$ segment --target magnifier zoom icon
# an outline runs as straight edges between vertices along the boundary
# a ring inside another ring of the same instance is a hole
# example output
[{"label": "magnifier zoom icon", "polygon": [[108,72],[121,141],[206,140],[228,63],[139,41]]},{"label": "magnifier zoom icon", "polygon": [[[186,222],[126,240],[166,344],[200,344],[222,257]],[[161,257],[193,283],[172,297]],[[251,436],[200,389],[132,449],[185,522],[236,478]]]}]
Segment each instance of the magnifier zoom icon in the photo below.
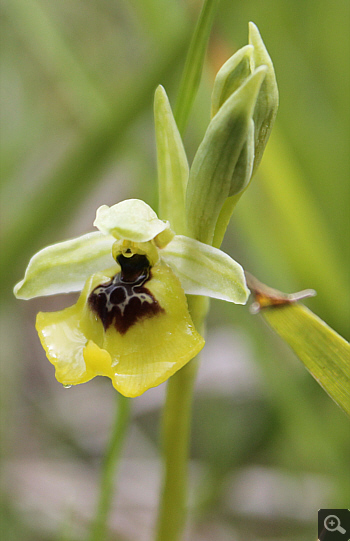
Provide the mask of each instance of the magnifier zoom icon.
[{"label": "magnifier zoom icon", "polygon": [[329,515],[325,518],[324,523],[324,525],[327,530],[331,532],[337,531],[341,533],[341,534],[345,534],[346,530],[342,527],[340,523],[340,519],[335,515]]}]

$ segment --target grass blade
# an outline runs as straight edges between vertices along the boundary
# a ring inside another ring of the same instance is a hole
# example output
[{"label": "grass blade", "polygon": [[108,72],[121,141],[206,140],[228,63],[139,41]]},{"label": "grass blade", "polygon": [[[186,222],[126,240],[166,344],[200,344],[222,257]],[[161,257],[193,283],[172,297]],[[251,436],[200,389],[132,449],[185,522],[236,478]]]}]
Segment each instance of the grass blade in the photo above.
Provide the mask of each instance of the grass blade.
[{"label": "grass blade", "polygon": [[217,8],[220,0],[205,0],[189,48],[180,85],[174,114],[180,133],[183,134],[189,115],[200,81],[208,42]]},{"label": "grass blade", "polygon": [[291,304],[283,306],[268,308],[261,312],[264,318],[275,331],[294,351],[315,379],[328,394],[349,416],[350,414],[350,344],[338,334],[312,312],[304,306],[299,304]]}]

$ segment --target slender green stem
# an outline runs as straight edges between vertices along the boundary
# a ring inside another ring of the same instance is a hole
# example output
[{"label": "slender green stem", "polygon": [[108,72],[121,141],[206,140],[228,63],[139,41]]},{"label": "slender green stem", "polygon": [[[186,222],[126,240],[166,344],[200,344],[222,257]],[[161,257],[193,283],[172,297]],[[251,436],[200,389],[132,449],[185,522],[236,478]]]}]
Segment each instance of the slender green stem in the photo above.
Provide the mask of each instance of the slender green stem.
[{"label": "slender green stem", "polygon": [[[162,432],[163,438],[162,442],[165,465],[165,470],[161,500],[158,519],[156,541],[179,541],[186,521],[188,471],[187,473],[191,424],[191,410],[193,395],[193,389],[198,366],[198,356],[171,377],[168,383],[167,397],[163,415]],[[197,329],[201,332],[208,307],[208,302],[207,298],[191,296],[189,300],[189,307],[192,317]]]},{"label": "slender green stem", "polygon": [[131,400],[117,393],[117,405],[115,421],[112,429],[111,438],[108,445],[102,468],[99,499],[97,507],[96,516],[91,529],[89,541],[105,541],[108,530],[107,525],[109,514],[111,508],[114,492],[114,481],[123,443],[127,430],[130,413]]},{"label": "slender green stem", "polygon": [[163,445],[165,461],[165,470],[163,490],[159,512],[156,541],[175,541],[179,539],[184,526],[186,515],[187,483],[187,469],[191,414],[191,409],[193,390],[197,368],[197,363],[194,359],[171,377],[168,383],[167,397],[163,417]]},{"label": "slender green stem", "polygon": [[[187,503],[187,475],[191,420],[191,410],[193,395],[193,390],[198,363],[197,357],[171,377],[168,383],[167,398],[163,414],[162,437],[165,470],[157,526],[156,541],[179,541],[185,524]],[[180,86],[175,112],[175,117],[180,133],[184,132],[192,105],[199,85],[208,41],[216,10],[220,0],[205,0],[191,41]],[[207,298],[191,296],[188,301],[189,307],[193,321],[198,331],[201,332],[208,305]]]}]

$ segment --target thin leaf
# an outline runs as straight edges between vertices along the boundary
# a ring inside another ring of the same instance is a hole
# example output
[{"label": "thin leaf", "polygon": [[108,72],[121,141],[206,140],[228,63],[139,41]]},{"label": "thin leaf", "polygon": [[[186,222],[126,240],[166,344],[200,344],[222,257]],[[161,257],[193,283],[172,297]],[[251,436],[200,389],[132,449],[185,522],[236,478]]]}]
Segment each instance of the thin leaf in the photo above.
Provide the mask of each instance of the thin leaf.
[{"label": "thin leaf", "polygon": [[189,114],[199,85],[209,37],[217,8],[220,0],[205,0],[190,44],[183,73],[179,89],[178,97],[175,110],[175,117],[180,133],[183,133],[186,126]]},{"label": "thin leaf", "polygon": [[26,51],[33,55],[50,79],[55,78],[64,82],[64,90],[63,94],[66,104],[82,125],[88,126],[97,119],[111,113],[111,108],[100,86],[95,84],[85,68],[58,28],[55,19],[46,12],[48,5],[32,0],[11,0],[11,2],[4,3],[2,7],[6,9],[6,14],[15,26],[15,31],[19,33],[21,40],[25,42]]},{"label": "thin leaf", "polygon": [[[324,302],[324,308],[338,327],[345,333],[345,322],[349,320],[349,283],[342,260],[336,250],[338,239],[332,236],[332,232],[325,213],[321,211],[305,171],[299,167],[288,141],[276,125],[260,167],[260,183],[264,196],[249,191],[243,203],[237,206],[235,213],[241,225],[249,234],[250,242],[254,241],[256,250],[261,251],[259,256],[273,258],[277,247],[279,252],[302,283],[309,284],[318,291]],[[337,180],[335,190],[342,185]],[[290,242],[285,241],[292,238]],[[271,246],[275,247],[272,251]]]},{"label": "thin leaf", "polygon": [[299,304],[292,304],[279,307],[274,307],[266,309],[261,312],[264,318],[283,340],[285,340],[298,356],[315,379],[329,395],[349,416],[350,414],[350,344],[324,322],[304,306]]}]

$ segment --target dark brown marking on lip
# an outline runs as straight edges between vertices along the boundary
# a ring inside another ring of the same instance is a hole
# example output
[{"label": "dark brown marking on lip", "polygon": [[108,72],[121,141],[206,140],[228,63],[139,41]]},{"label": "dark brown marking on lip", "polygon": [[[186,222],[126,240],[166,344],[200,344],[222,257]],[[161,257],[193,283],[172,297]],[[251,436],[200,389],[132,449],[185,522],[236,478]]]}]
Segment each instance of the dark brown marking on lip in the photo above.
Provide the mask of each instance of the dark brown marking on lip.
[{"label": "dark brown marking on lip", "polygon": [[140,320],[151,317],[159,313],[164,311],[152,294],[144,285],[151,278],[151,272],[150,265],[146,256],[135,254],[129,258],[122,255],[118,256],[117,260],[121,267],[121,272],[115,275],[110,282],[96,287],[89,296],[88,301],[90,307],[101,320],[106,331],[113,322],[117,331],[121,334],[125,334],[130,327]]}]

